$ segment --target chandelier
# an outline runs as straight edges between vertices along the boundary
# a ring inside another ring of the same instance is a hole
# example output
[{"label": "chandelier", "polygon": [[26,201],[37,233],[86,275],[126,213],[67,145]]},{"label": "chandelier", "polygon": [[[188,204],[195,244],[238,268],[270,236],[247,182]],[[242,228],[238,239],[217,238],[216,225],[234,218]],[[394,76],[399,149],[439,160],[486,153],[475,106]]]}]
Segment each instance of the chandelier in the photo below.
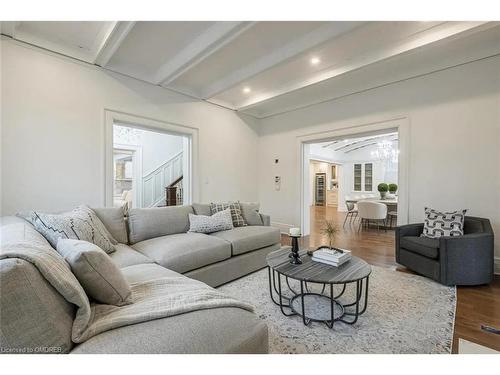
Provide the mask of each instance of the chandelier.
[{"label": "chandelier", "polygon": [[371,152],[371,156],[375,159],[381,161],[388,161],[393,163],[397,163],[398,161],[399,150],[394,148],[392,142],[385,140],[377,143],[377,149]]}]

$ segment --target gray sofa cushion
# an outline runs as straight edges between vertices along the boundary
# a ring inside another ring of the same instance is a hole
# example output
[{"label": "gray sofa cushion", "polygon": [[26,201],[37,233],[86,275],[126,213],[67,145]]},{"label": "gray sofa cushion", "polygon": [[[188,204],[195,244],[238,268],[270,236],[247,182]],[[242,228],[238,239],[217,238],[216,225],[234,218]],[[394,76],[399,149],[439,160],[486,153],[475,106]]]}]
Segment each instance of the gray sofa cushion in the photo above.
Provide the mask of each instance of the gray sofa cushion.
[{"label": "gray sofa cushion", "polygon": [[125,267],[121,269],[123,275],[126,281],[131,284],[134,283],[140,283],[149,281],[165,277],[186,277],[174,271],[173,271],[154,263],[149,264],[141,264]]},{"label": "gray sofa cushion", "polygon": [[3,353],[30,352],[37,353],[37,350],[48,350],[40,352],[66,353],[70,351],[73,346],[71,339],[72,328],[75,311],[75,306],[69,303],[48,283],[35,266],[24,260],[12,258],[0,260],[0,346]]},{"label": "gray sofa cushion", "polygon": [[437,259],[439,255],[439,239],[429,238],[425,237],[407,236],[400,239],[400,246],[405,249],[414,253],[416,253],[432,259]]},{"label": "gray sofa cushion", "polygon": [[128,221],[129,231],[129,240],[131,244],[161,236],[180,233],[186,233],[189,229],[189,223],[188,214],[193,212],[192,206],[170,206],[172,207],[150,208],[136,208],[129,211]]},{"label": "gray sofa cushion", "polygon": [[276,244],[281,243],[281,237],[279,229],[277,228],[265,226],[246,226],[232,229],[232,230],[218,232],[210,235],[224,240],[230,242],[232,247],[232,256],[245,253]]},{"label": "gray sofa cushion", "polygon": [[209,204],[197,203],[193,203],[192,205],[194,212],[196,215],[200,215],[211,216],[212,214],[211,209],[211,205]]},{"label": "gray sofa cushion", "polygon": [[242,214],[244,218],[244,219],[248,225],[256,226],[260,226],[264,225],[263,220],[259,212],[260,204],[258,203],[240,202],[240,205],[242,210]]},{"label": "gray sofa cushion", "polygon": [[171,317],[123,327],[102,333],[75,347],[72,353],[120,353],[127,354],[138,353],[151,354],[170,353],[174,354],[191,353],[207,354],[218,353],[268,353],[268,334],[266,324],[253,313],[237,308],[218,308],[216,309],[200,310]]},{"label": "gray sofa cushion", "polygon": [[105,226],[109,232],[118,243],[127,244],[128,242],[128,238],[126,225],[123,208],[119,207],[117,208],[92,208],[92,209]]},{"label": "gray sofa cushion", "polygon": [[154,261],[162,266],[173,270],[177,272],[182,273],[217,262],[224,260],[231,256],[231,246],[228,242],[212,236],[198,233],[183,233],[154,238],[134,244],[132,247]]},{"label": "gray sofa cushion", "polygon": [[119,269],[105,252],[97,246],[89,242],[69,239],[62,239],[58,241],[57,250],[69,264],[73,273],[80,283],[89,297],[101,303],[110,305],[121,306],[131,303],[131,289]]},{"label": "gray sofa cushion", "polygon": [[138,264],[147,264],[154,263],[154,261],[127,245],[121,244],[116,244],[115,247],[116,251],[110,254],[109,255],[113,262],[120,268],[121,268]]}]

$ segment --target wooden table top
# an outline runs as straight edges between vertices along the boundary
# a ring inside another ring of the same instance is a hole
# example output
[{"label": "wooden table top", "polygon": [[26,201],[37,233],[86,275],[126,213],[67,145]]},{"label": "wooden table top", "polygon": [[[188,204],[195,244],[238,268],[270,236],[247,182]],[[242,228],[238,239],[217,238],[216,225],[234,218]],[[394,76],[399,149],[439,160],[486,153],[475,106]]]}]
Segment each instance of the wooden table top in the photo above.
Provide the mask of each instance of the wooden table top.
[{"label": "wooden table top", "polygon": [[269,267],[282,274],[293,279],[319,283],[338,284],[342,284],[356,281],[365,278],[371,274],[371,266],[366,262],[358,257],[352,256],[350,260],[338,267],[333,266],[318,262],[312,260],[305,250],[298,252],[303,263],[299,265],[291,264],[288,256],[291,248],[287,247],[282,249],[272,252],[267,256],[266,260]]}]

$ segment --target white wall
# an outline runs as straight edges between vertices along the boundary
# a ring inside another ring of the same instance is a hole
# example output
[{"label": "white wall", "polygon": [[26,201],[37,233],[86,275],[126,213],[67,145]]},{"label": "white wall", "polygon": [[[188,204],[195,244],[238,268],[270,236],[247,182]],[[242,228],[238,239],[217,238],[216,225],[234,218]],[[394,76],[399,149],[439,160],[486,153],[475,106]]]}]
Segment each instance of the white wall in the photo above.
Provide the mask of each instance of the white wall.
[{"label": "white wall", "polygon": [[[263,210],[271,215],[273,221],[293,225],[300,225],[300,188],[299,157],[297,137],[318,132],[341,129],[403,116],[408,118],[410,125],[409,193],[409,218],[411,222],[422,221],[424,206],[446,209],[469,208],[468,214],[490,218],[497,234],[495,239],[496,255],[500,256],[500,57],[495,57],[365,92],[264,119],[261,125],[259,144],[259,198]],[[273,175],[282,175],[281,191],[273,190]],[[279,166],[272,165],[274,158],[280,158]]]},{"label": "white wall", "polygon": [[2,54],[2,151],[2,215],[12,214],[21,210],[36,209],[52,211],[69,209],[82,202],[101,207],[105,202],[104,161],[104,110],[109,109],[163,121],[199,128],[199,161],[200,201],[239,199],[251,201],[257,200],[257,154],[258,136],[250,123],[231,111],[170,92],[164,89],[65,58],[20,45],[8,40],[1,40]]}]

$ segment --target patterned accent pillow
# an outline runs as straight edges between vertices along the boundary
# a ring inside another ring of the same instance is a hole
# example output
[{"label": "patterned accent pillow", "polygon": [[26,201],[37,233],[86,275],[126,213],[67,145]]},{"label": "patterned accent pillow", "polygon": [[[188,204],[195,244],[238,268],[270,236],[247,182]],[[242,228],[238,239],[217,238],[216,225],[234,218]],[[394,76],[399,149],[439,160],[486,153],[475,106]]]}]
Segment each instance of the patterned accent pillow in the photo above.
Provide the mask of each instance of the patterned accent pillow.
[{"label": "patterned accent pillow", "polygon": [[189,213],[189,219],[190,225],[189,232],[206,233],[206,234],[220,231],[233,229],[233,223],[229,207],[228,209],[218,212],[210,216],[200,215],[196,215]]},{"label": "patterned accent pillow", "polygon": [[211,211],[212,215],[218,212],[225,210],[229,208],[231,212],[231,215],[234,227],[246,226],[247,224],[243,217],[242,212],[241,206],[239,202],[230,202],[226,203],[210,203]]},{"label": "patterned accent pillow", "polygon": [[36,230],[44,236],[55,249],[57,248],[57,243],[59,239],[74,239],[86,241],[94,244],[109,254],[115,251],[114,245],[118,243],[108,231],[104,225],[91,208],[85,205],[81,205],[70,212],[59,214],[50,214],[33,211],[29,212],[24,218],[33,224]]},{"label": "patterned accent pillow", "polygon": [[425,212],[424,228],[421,237],[438,238],[442,236],[460,236],[464,235],[463,226],[464,228],[464,220],[467,209],[448,212],[442,212],[426,207]]}]

